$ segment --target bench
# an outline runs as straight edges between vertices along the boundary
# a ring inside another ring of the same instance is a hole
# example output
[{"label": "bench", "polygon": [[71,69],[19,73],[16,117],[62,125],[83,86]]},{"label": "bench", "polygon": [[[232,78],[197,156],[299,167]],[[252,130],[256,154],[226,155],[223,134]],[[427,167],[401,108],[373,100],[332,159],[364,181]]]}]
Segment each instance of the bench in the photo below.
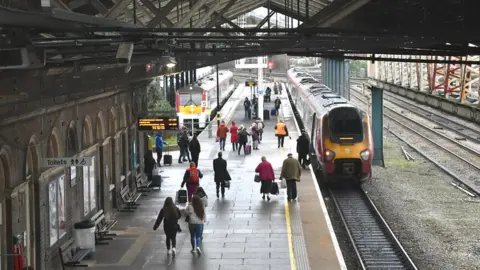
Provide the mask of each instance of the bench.
[{"label": "bench", "polygon": [[128,186],[127,186],[123,188],[120,193],[120,196],[124,204],[124,208],[122,209],[120,209],[120,211],[133,212],[134,208],[135,210],[139,204],[136,203],[138,200],[142,195],[142,193],[137,193],[133,195],[132,196],[130,192]]},{"label": "bench", "polygon": [[113,238],[108,236],[114,236],[118,235],[114,233],[110,233],[110,230],[117,224],[117,220],[112,220],[106,221],[103,209],[100,210],[89,219],[95,224],[96,227],[95,232],[96,239],[95,237],[96,244],[108,244],[108,242],[104,242],[104,240],[112,240]]},{"label": "bench", "polygon": [[[137,174],[136,178],[136,182],[135,182],[137,190],[143,192],[149,192],[152,190],[151,183],[152,185],[152,181],[148,181],[148,179],[143,177],[145,175],[141,174]],[[147,179],[147,180],[144,181],[144,179]],[[146,194],[145,195],[146,197]]]},{"label": "bench", "polygon": [[74,239],[71,239],[59,247],[60,258],[61,260],[62,265],[62,269],[65,270],[65,267],[89,267],[89,265],[83,264],[81,264],[81,260],[82,260],[90,253],[90,249],[76,249],[75,245],[74,244]]}]

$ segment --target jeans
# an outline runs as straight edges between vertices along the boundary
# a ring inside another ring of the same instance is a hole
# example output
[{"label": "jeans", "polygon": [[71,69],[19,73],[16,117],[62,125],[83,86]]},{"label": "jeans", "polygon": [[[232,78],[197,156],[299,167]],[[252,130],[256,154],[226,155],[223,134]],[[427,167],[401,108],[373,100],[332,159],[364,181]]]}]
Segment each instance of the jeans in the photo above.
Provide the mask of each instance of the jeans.
[{"label": "jeans", "polygon": [[238,146],[238,153],[239,155],[242,148],[243,146],[244,152],[245,155],[245,149],[246,143],[239,143]]},{"label": "jeans", "polygon": [[296,188],[297,181],[294,179],[288,179],[286,180],[287,188],[287,199],[289,200],[298,198],[297,197],[297,186]]},{"label": "jeans", "polygon": [[192,249],[194,249],[201,246],[201,240],[203,233],[204,224],[191,224],[190,223],[189,228],[191,239],[191,243]]},{"label": "jeans", "polygon": [[224,151],[226,140],[226,138],[220,138],[219,142],[220,144],[220,149],[222,150],[223,149]]},{"label": "jeans", "polygon": [[181,162],[183,157],[183,160],[186,161],[188,157],[188,161],[190,161],[189,150],[188,152],[188,147],[180,145],[180,155],[178,161]]},{"label": "jeans", "polygon": [[245,108],[245,119],[251,119],[251,109],[249,108]]}]

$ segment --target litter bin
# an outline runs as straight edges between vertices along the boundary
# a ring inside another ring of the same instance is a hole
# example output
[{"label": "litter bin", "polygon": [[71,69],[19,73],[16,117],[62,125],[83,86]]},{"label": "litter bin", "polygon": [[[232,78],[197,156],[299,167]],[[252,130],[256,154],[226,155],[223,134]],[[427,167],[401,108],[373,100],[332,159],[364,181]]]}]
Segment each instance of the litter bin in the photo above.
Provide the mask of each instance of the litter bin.
[{"label": "litter bin", "polygon": [[93,221],[89,220],[84,220],[74,224],[75,234],[75,239],[76,247],[82,249],[90,249],[91,253],[95,252],[95,225]]}]

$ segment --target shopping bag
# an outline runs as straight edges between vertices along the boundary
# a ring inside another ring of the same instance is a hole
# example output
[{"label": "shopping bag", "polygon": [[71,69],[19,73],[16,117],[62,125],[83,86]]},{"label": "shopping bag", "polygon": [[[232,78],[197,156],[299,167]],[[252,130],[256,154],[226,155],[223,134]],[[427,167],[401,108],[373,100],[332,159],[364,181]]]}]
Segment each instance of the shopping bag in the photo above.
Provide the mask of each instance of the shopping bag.
[{"label": "shopping bag", "polygon": [[281,182],[281,187],[282,189],[287,188],[287,186],[286,179],[282,179]]},{"label": "shopping bag", "polygon": [[260,182],[260,179],[259,174],[255,174],[254,181],[254,182],[258,182],[256,183]]},{"label": "shopping bag", "polygon": [[225,181],[225,188],[231,189],[230,188],[230,180],[226,180],[228,181]]},{"label": "shopping bag", "polygon": [[216,142],[219,142],[220,141],[220,137],[218,135],[216,138]]}]

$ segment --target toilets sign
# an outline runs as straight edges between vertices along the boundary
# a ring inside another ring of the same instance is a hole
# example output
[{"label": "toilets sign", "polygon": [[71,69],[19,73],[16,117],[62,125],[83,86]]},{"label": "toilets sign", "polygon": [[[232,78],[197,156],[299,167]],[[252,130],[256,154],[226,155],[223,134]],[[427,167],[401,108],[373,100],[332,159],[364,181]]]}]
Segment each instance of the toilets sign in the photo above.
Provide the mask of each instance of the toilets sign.
[{"label": "toilets sign", "polygon": [[91,166],[93,162],[92,161],[92,157],[72,157],[68,158],[44,158],[44,166],[47,167],[61,167],[80,166]]}]

